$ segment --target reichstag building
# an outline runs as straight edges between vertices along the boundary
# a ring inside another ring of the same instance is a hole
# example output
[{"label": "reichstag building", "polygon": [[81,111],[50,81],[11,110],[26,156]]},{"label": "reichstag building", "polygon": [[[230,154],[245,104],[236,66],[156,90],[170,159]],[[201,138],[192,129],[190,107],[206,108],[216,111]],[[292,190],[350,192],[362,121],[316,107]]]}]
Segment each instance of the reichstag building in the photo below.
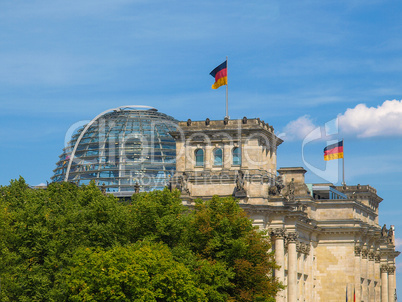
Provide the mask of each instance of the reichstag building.
[{"label": "reichstag building", "polygon": [[128,198],[137,192],[161,189],[166,186],[180,190],[184,204],[191,204],[195,198],[209,199],[214,195],[225,196],[234,196],[259,228],[268,230],[272,240],[276,261],[280,267],[275,272],[275,276],[287,286],[276,298],[277,302],[316,301],[378,301],[387,302],[396,301],[395,259],[399,254],[395,249],[394,226],[380,226],[378,218],[381,199],[377,194],[377,190],[369,185],[347,185],[337,186],[331,183],[305,184],[306,170],[302,167],[277,167],[277,155],[283,141],[275,135],[273,127],[258,118],[233,120],[226,118],[222,120],[179,121],[150,107],[142,106],[123,106],[103,112],[77,131],[62,152],[54,170],[53,181],[71,181],[79,185],[94,180],[101,189],[122,198]]}]

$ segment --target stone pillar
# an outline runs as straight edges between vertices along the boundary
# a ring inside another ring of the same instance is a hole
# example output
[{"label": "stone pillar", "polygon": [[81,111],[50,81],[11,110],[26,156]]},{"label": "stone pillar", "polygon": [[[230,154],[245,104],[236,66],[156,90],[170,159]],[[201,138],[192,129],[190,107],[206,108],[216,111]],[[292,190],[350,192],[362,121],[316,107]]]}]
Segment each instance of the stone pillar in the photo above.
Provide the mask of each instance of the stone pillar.
[{"label": "stone pillar", "polygon": [[389,266],[388,267],[388,301],[390,302],[394,302],[395,300],[395,266],[393,265]]},{"label": "stone pillar", "polygon": [[290,232],[292,233],[288,233],[288,302],[297,302],[297,259],[296,242],[298,238],[298,233],[294,232]]},{"label": "stone pillar", "polygon": [[370,281],[368,291],[368,301],[373,302],[375,302],[375,294],[374,290],[375,290],[374,286],[375,282],[374,271],[374,259],[375,255],[373,251],[370,251],[368,255],[368,278]]},{"label": "stone pillar", "polygon": [[[388,266],[384,264],[382,264],[381,267],[381,302],[389,302],[388,297]],[[390,302],[392,302],[391,300]]]},{"label": "stone pillar", "polygon": [[363,280],[362,288],[361,299],[363,301],[369,301],[368,296],[369,291],[368,290],[368,250],[365,248],[362,249],[361,258],[362,258],[361,263],[361,268]]},{"label": "stone pillar", "polygon": [[213,165],[213,147],[209,145],[206,145],[204,151],[204,169],[207,170],[211,170],[211,169]]},{"label": "stone pillar", "polygon": [[[285,230],[282,228],[276,228],[271,231],[271,236],[274,241],[275,251],[275,260],[277,265],[281,267],[278,267],[280,268],[275,270],[275,276],[278,280],[280,282],[284,285],[284,257],[285,253],[284,248],[284,242]],[[278,302],[285,302],[283,291],[279,291],[277,295],[276,300]]]},{"label": "stone pillar", "polygon": [[298,262],[298,269],[297,273],[301,274],[301,278],[300,278],[298,287],[297,292],[297,296],[300,302],[301,301],[305,301],[304,291],[303,290],[304,277],[305,271],[304,273],[305,267],[305,255],[306,249],[305,244],[301,242],[297,242],[296,245],[297,256]]},{"label": "stone pillar", "polygon": [[381,259],[380,253],[376,253],[375,258],[375,268],[374,272],[375,276],[375,281],[377,282],[377,286],[375,288],[375,301],[380,301],[381,299],[381,286],[380,288],[381,281],[380,262],[380,257]]},{"label": "stone pillar", "polygon": [[355,246],[355,251],[354,249],[355,255],[355,260],[354,277],[355,275],[354,284],[356,299],[356,301],[361,301],[361,290],[360,292],[361,285],[360,287],[361,279],[361,250],[362,250],[361,246]]}]

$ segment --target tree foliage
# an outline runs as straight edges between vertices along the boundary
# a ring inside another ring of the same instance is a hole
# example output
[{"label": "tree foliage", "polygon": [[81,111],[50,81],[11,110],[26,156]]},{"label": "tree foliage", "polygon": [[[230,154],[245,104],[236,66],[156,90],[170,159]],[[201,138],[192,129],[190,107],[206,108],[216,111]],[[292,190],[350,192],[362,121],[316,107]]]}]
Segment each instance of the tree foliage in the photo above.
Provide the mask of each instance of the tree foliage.
[{"label": "tree foliage", "polygon": [[271,301],[281,286],[271,275],[275,265],[268,238],[253,227],[251,222],[234,199],[213,197],[209,202],[198,200],[192,210],[182,205],[179,192],[166,190],[135,194],[130,203],[120,202],[111,195],[104,196],[94,184],[78,187],[70,183],[51,183],[46,190],[33,190],[21,179],[11,181],[10,186],[0,187],[0,301]]}]

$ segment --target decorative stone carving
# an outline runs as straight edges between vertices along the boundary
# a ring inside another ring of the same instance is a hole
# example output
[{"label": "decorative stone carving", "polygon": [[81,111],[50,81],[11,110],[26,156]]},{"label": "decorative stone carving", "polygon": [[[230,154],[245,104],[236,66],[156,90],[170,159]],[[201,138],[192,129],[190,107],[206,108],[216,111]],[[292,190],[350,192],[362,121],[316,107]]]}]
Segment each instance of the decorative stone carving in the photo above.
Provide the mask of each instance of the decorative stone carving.
[{"label": "decorative stone carving", "polygon": [[140,185],[136,182],[134,186],[134,190],[137,195],[140,191]]},{"label": "decorative stone carving", "polygon": [[208,125],[206,126],[210,125],[210,119],[208,118],[206,118],[205,125]]},{"label": "decorative stone carving", "polygon": [[243,124],[247,124],[247,117],[243,117],[242,122]]},{"label": "decorative stone carving", "polygon": [[354,248],[355,256],[360,256],[361,254],[362,249],[361,246],[355,246]]},{"label": "decorative stone carving", "polygon": [[271,237],[276,238],[284,238],[285,236],[285,229],[281,228],[274,228],[276,229],[272,229],[270,233]]},{"label": "decorative stone carving", "polygon": [[288,201],[293,202],[294,202],[295,198],[295,187],[294,178],[292,178],[291,183],[290,181],[287,187],[287,193]]},{"label": "decorative stone carving", "polygon": [[242,171],[240,169],[236,175],[236,184],[234,196],[237,198],[244,198],[248,196],[244,187],[244,175]]},{"label": "decorative stone carving", "polygon": [[178,183],[178,187],[182,194],[186,195],[190,195],[190,192],[188,186],[188,177],[186,173],[184,171],[183,174],[179,176]]},{"label": "decorative stone carving", "polygon": [[394,274],[396,269],[396,267],[392,265],[390,266],[388,266],[388,274]]},{"label": "decorative stone carving", "polygon": [[189,118],[187,121],[187,126],[191,126],[192,122],[191,118],[190,120]]},{"label": "decorative stone carving", "polygon": [[300,235],[296,232],[289,232],[287,235],[288,242],[296,242],[299,236]]},{"label": "decorative stone carving", "polygon": [[373,261],[375,258],[375,253],[370,251],[368,254],[368,257],[370,261]]},{"label": "decorative stone carving", "polygon": [[375,256],[375,262],[378,263],[381,261],[381,254],[380,253],[376,253]]},{"label": "decorative stone carving", "polygon": [[294,208],[295,211],[305,211],[307,208],[307,206],[302,204],[299,200],[296,204],[296,206]]},{"label": "decorative stone carving", "polygon": [[390,244],[391,242],[393,245],[393,232],[392,225],[391,227],[388,231],[387,237]]},{"label": "decorative stone carving", "polygon": [[229,119],[230,118],[226,117],[224,119],[224,125],[227,125],[229,121]]},{"label": "decorative stone carving", "polygon": [[381,237],[387,237],[388,233],[388,231],[386,227],[386,224],[384,224],[381,230]]},{"label": "decorative stone carving", "polygon": [[310,244],[306,244],[306,252],[304,252],[308,255],[309,255],[311,247]]},{"label": "decorative stone carving", "polygon": [[381,265],[380,269],[381,273],[386,272],[388,272],[388,265],[382,264],[384,265]]},{"label": "decorative stone carving", "polygon": [[274,184],[269,187],[269,192],[268,190],[269,195],[273,196],[277,196],[280,195],[282,190],[285,186],[283,185],[283,181],[282,176],[277,176],[279,177],[276,177]]},{"label": "decorative stone carving", "polygon": [[309,254],[310,248],[309,244],[301,242],[297,242],[296,245],[296,251],[303,254]]},{"label": "decorative stone carving", "polygon": [[363,248],[361,254],[361,255],[363,259],[367,259],[368,255],[368,250],[365,248]]}]

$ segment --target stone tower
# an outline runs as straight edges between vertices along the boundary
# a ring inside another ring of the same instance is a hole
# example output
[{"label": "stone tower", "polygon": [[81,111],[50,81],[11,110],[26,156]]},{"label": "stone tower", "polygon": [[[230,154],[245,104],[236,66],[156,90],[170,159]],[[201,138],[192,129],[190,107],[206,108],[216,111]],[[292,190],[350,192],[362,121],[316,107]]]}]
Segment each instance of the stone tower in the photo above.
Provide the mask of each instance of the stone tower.
[{"label": "stone tower", "polygon": [[236,196],[242,203],[255,204],[267,204],[269,187],[275,182],[277,148],[283,141],[274,134],[274,128],[259,119],[249,119],[245,117],[240,120],[230,120],[226,118],[224,120],[212,121],[208,119],[204,121],[188,121],[179,123],[179,131],[170,134],[176,139],[176,174],[172,181],[172,186],[181,190],[183,198],[189,201],[196,198],[208,199],[214,195],[225,196]]}]

